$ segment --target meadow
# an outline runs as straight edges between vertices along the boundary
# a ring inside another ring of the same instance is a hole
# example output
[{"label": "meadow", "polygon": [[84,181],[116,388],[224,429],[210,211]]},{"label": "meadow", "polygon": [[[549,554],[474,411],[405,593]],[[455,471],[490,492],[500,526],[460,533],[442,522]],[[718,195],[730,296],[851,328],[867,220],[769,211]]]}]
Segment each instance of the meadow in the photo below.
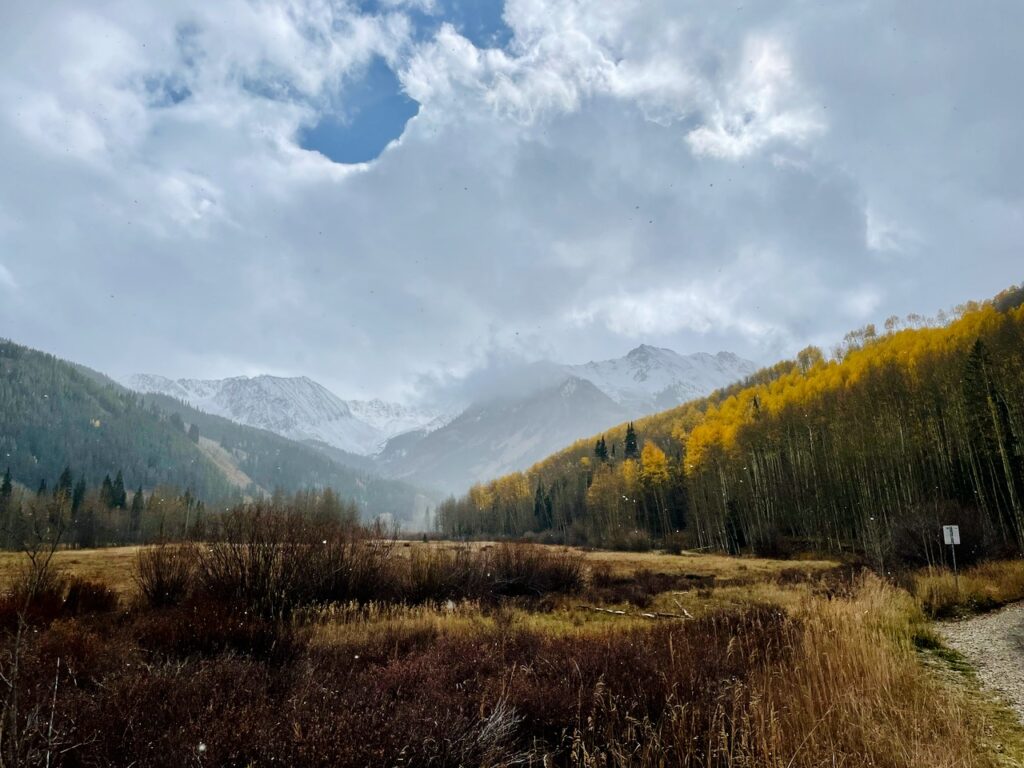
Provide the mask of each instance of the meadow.
[{"label": "meadow", "polygon": [[[970,673],[942,646],[928,621],[943,593],[940,574],[922,574],[906,590],[867,571],[829,561],[590,551],[532,544],[395,541],[376,532],[290,516],[285,510],[247,510],[236,513],[216,536],[200,543],[102,550],[58,550],[43,568],[27,569],[24,554],[0,555],[3,707],[0,746],[2,765],[646,766],[1018,766],[1024,758],[1022,730],[1004,708],[980,694]],[[1006,573],[990,569],[964,578],[1006,582]]]}]

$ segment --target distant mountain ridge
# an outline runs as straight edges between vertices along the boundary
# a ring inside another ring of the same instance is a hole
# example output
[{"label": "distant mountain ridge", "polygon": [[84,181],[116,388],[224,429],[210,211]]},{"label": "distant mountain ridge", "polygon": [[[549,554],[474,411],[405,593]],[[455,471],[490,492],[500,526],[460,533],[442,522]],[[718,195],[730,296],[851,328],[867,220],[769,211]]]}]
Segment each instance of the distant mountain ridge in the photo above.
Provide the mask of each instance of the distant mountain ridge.
[{"label": "distant mountain ridge", "polygon": [[469,403],[451,416],[430,408],[403,405],[378,399],[345,401],[308,377],[245,376],[219,380],[175,379],[152,375],[136,375],[125,380],[125,385],[142,393],[156,393],[181,400],[202,411],[316,446],[336,460],[363,469],[371,467],[388,476],[447,491],[462,491],[472,483],[526,467],[584,434],[589,434],[703,396],[753,374],[758,366],[729,352],[682,354],[644,344],[619,358],[576,365],[547,364],[505,388],[505,394]]},{"label": "distant mountain ridge", "polygon": [[245,425],[268,430],[293,440],[319,442],[354,454],[367,455],[378,452],[387,440],[401,433],[425,427],[438,419],[439,414],[377,399],[365,401],[345,401],[308,377],[242,376],[218,380],[186,379],[174,380],[154,374],[136,374],[122,381],[126,387],[142,393],[166,395],[183,401],[204,412],[224,417]]}]

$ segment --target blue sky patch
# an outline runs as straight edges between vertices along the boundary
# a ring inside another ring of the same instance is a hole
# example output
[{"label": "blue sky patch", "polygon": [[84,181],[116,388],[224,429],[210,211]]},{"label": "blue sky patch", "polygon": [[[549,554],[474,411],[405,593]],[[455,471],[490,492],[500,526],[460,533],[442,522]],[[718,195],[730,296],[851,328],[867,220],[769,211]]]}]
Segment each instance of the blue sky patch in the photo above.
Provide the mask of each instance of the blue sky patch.
[{"label": "blue sky patch", "polygon": [[504,48],[512,38],[512,31],[505,23],[502,17],[504,6],[503,0],[440,0],[441,17],[455,26],[461,34],[479,48]]},{"label": "blue sky patch", "polygon": [[318,122],[301,130],[298,136],[299,145],[305,149],[319,152],[335,162],[348,164],[371,161],[380,155],[389,142],[401,136],[406,124],[418,112],[419,104],[405,94],[397,77],[384,60],[378,57],[373,60],[362,79],[348,84],[338,100],[338,110],[322,115]]},{"label": "blue sky patch", "polygon": [[[503,20],[504,0],[437,0],[433,12],[426,13],[414,7],[403,8],[403,12],[412,20],[415,28],[414,37],[419,40],[432,37],[444,22],[454,25],[457,31],[479,48],[503,48],[512,40],[512,31]],[[377,0],[362,0],[358,5],[364,12],[376,14],[394,10],[391,6],[383,5]]]}]

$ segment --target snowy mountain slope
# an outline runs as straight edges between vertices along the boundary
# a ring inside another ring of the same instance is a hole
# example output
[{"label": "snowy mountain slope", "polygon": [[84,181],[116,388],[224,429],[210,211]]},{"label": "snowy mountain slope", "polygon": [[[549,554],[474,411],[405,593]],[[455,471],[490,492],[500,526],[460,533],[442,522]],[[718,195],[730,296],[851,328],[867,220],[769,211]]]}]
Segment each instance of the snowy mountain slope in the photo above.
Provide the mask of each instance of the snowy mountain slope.
[{"label": "snowy mountain slope", "polygon": [[378,458],[378,468],[388,476],[446,492],[464,492],[472,483],[490,479],[509,472],[526,468],[538,460],[584,436],[589,435],[626,420],[627,412],[589,382],[575,377],[570,377],[560,383],[518,398],[502,398],[474,404],[445,426],[430,433],[408,433],[392,439]]},{"label": "snowy mountain slope", "polygon": [[184,379],[174,380],[152,375],[135,375],[124,383],[134,390],[168,395],[209,413],[314,445],[350,466],[370,464],[391,477],[406,478],[430,487],[462,491],[472,482],[524,467],[576,439],[628,419],[659,411],[704,395],[753,373],[757,366],[730,353],[681,355],[671,350],[641,345],[621,358],[577,365],[546,364],[544,370],[512,381],[503,394],[470,404],[458,416],[423,407],[406,406],[377,399],[345,401],[307,377],[285,378],[269,376],[241,377],[219,380]]},{"label": "snowy mountain slope", "polygon": [[408,432],[421,429],[429,431],[442,427],[455,416],[441,414],[431,409],[408,406],[375,398],[371,400],[347,400],[347,405],[354,416],[373,427],[388,438]]},{"label": "snowy mountain slope", "polygon": [[185,379],[173,380],[152,374],[140,374],[128,378],[123,384],[139,392],[164,394],[183,401],[208,413],[224,417],[245,425],[264,429],[294,440],[324,443],[347,452],[363,455],[375,453],[387,439],[405,431],[422,427],[434,420],[437,414],[376,400],[346,402],[316,382],[306,377],[283,378],[265,375],[253,377],[236,377],[218,380]]},{"label": "snowy mountain slope", "polygon": [[682,355],[669,349],[640,345],[621,358],[564,367],[568,373],[587,380],[635,416],[655,412],[707,394],[719,388],[744,378],[757,370],[757,365],[728,352]]}]

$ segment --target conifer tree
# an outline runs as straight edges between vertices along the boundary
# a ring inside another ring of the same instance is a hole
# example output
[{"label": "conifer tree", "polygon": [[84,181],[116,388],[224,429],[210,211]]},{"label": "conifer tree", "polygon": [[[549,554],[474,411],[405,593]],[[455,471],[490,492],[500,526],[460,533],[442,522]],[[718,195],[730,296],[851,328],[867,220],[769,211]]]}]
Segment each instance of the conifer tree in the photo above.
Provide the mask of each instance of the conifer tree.
[{"label": "conifer tree", "polygon": [[140,485],[133,497],[130,509],[129,518],[129,522],[130,532],[134,538],[139,533],[141,526],[141,519],[144,508],[144,496],[142,487]]},{"label": "conifer tree", "polygon": [[80,477],[73,489],[71,497],[71,511],[73,516],[79,511],[85,496],[87,488],[84,478]]},{"label": "conifer tree", "polygon": [[53,491],[54,497],[62,496],[70,500],[72,493],[72,475],[70,467],[66,466],[59,477]]},{"label": "conifer tree", "polygon": [[608,457],[608,450],[604,436],[602,435],[596,442],[594,451],[595,457],[602,461],[607,461]]},{"label": "conifer tree", "polygon": [[112,485],[111,497],[112,501],[111,506],[122,509],[126,507],[127,503],[127,497],[122,473],[119,469]]},{"label": "conifer tree", "polygon": [[11,505],[11,500],[13,493],[13,486],[9,467],[6,471],[0,484],[0,525],[4,525],[5,530],[3,532],[6,537],[10,535],[8,530],[10,526],[8,522],[8,516]]},{"label": "conifer tree", "polygon": [[13,485],[9,466],[5,472],[2,482],[0,482],[0,505],[10,499],[13,493]]},{"label": "conifer tree", "polygon": [[108,474],[106,474],[102,482],[100,492],[100,499],[102,504],[109,509],[114,507],[113,484]]},{"label": "conifer tree", "polygon": [[631,421],[627,427],[624,444],[624,459],[640,459],[640,453],[635,430],[633,423]]}]

